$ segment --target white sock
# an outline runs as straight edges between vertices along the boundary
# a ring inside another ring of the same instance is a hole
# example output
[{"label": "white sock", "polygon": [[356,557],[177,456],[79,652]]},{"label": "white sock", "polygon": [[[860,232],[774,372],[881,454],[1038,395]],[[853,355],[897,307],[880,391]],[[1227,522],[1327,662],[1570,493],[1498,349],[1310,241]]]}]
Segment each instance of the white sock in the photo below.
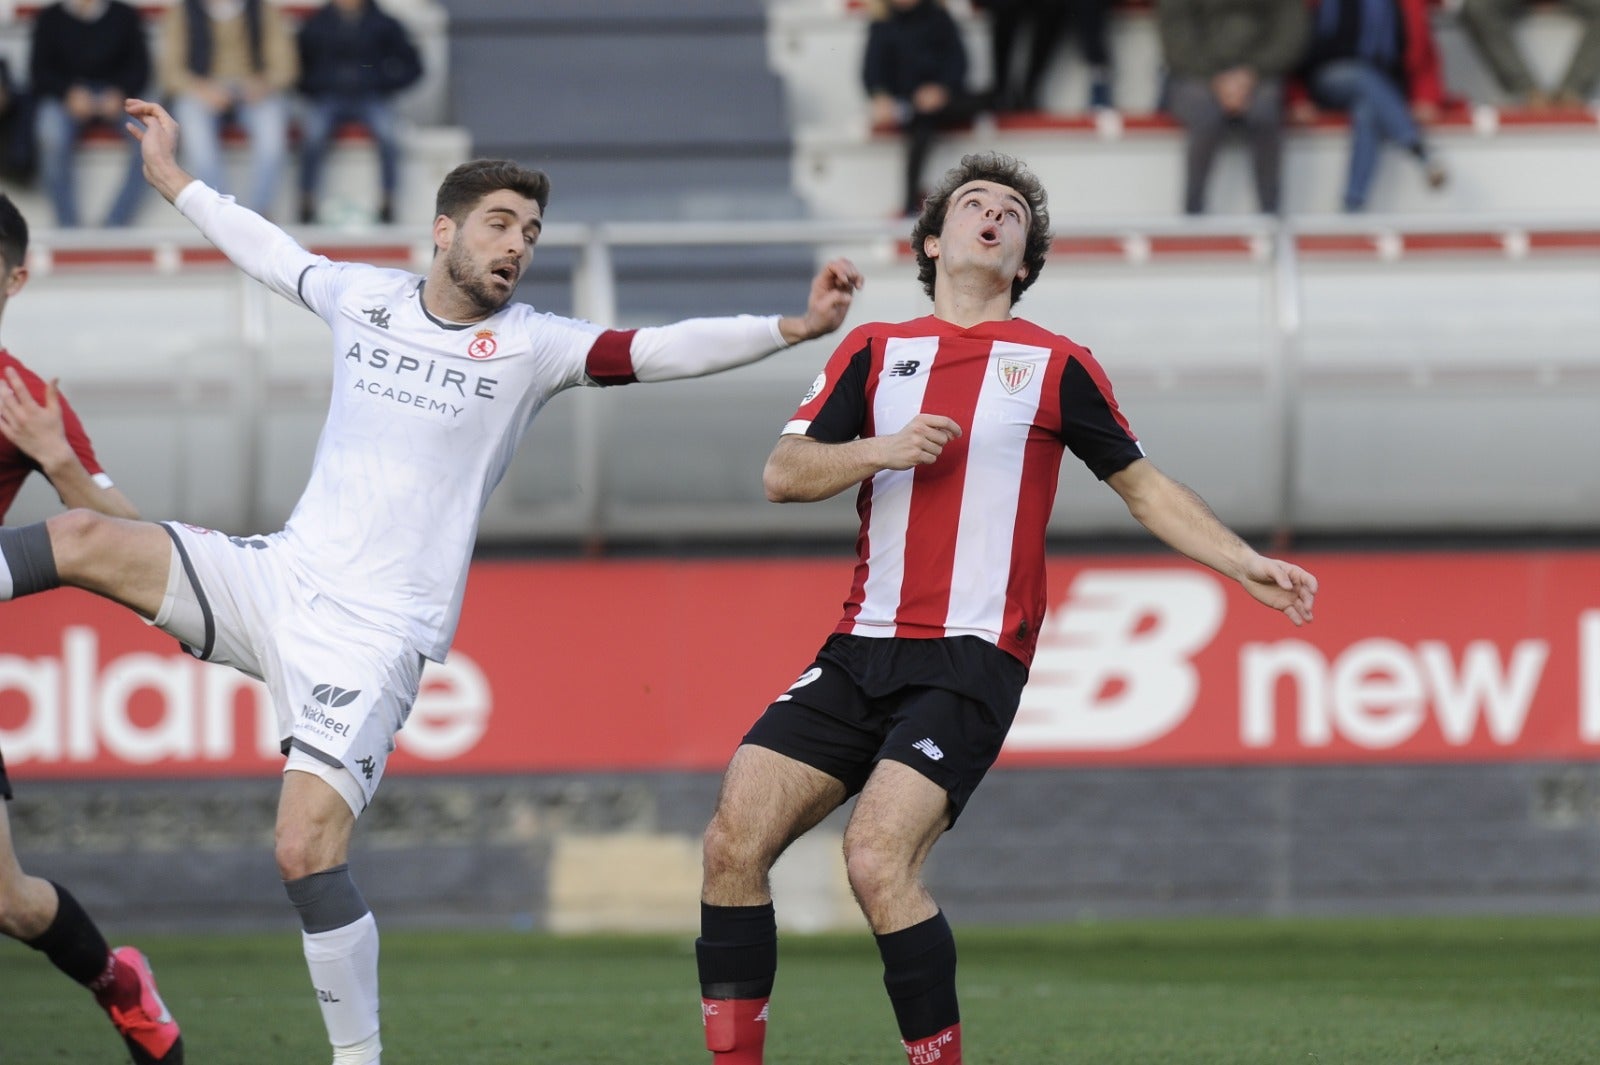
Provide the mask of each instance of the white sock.
[{"label": "white sock", "polygon": [[379,1050],[378,933],[374,916],[369,912],[351,924],[325,932],[302,934],[304,952],[330,1041],[335,1048],[337,1065],[377,1065]]}]

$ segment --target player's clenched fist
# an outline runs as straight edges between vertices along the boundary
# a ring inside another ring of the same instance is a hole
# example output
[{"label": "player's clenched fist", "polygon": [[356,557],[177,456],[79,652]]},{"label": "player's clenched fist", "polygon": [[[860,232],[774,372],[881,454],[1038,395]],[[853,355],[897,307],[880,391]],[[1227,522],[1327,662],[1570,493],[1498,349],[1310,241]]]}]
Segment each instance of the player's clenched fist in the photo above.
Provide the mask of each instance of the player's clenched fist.
[{"label": "player's clenched fist", "polygon": [[962,429],[954,420],[942,415],[919,413],[898,432],[889,436],[878,438],[885,450],[881,461],[884,469],[902,470],[934,462],[950,442],[962,434]]}]

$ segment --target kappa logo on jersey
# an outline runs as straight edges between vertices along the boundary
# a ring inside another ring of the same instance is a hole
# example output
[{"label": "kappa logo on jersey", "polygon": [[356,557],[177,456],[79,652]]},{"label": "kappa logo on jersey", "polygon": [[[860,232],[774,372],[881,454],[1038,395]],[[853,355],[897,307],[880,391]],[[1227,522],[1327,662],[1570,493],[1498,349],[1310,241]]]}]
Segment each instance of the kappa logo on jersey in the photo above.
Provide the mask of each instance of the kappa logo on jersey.
[{"label": "kappa logo on jersey", "polygon": [[492,330],[484,329],[475,332],[473,341],[468,346],[468,356],[474,359],[486,359],[491,357],[497,352],[497,344]]},{"label": "kappa logo on jersey", "polygon": [[794,690],[809,685],[821,677],[822,671],[820,667],[812,667],[800,676],[784,694],[780,695],[775,701],[779,702],[791,700]]},{"label": "kappa logo on jersey", "polygon": [[360,312],[368,316],[370,323],[378,328],[388,330],[390,326],[390,312],[388,307],[380,307],[364,309]]},{"label": "kappa logo on jersey", "polygon": [[811,385],[801,402],[802,406],[810,402],[820,394],[826,383],[826,373],[819,373]]},{"label": "kappa logo on jersey", "polygon": [[1003,358],[998,361],[996,370],[999,381],[1008,394],[1014,394],[1025,388],[1034,376],[1036,367],[1034,363]]},{"label": "kappa logo on jersey", "polygon": [[940,747],[930,737],[926,737],[913,744],[914,749],[918,750],[931,760],[936,761],[942,760],[944,753]]},{"label": "kappa logo on jersey", "polygon": [[357,759],[357,764],[360,768],[365,779],[368,781],[372,781],[375,771],[375,759],[370,756],[365,756]]},{"label": "kappa logo on jersey", "polygon": [[910,377],[915,375],[920,367],[922,361],[909,359],[896,362],[888,372],[890,376],[905,377]]}]

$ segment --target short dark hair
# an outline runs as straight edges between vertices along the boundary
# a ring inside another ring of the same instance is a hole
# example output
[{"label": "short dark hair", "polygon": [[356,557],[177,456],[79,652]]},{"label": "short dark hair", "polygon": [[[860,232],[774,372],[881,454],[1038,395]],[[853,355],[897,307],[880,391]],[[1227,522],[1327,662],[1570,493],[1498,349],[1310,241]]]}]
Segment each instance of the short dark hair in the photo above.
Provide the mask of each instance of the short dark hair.
[{"label": "short dark hair", "polygon": [[1012,304],[1020,300],[1024,291],[1036,281],[1042,269],[1051,244],[1050,223],[1046,192],[1038,178],[1020,160],[1008,155],[993,152],[966,154],[958,165],[948,170],[927,197],[912,232],[911,245],[919,267],[918,277],[930,299],[934,296],[936,265],[923,248],[929,235],[941,235],[952,198],[956,191],[973,181],[991,181],[1016,191],[1028,204],[1031,217],[1024,253],[1025,277],[1012,281]]},{"label": "short dark hair", "polygon": [[26,256],[29,240],[29,233],[26,221],[19,210],[6,194],[0,192],[0,258],[3,258],[7,269],[13,269],[23,265]]},{"label": "short dark hair", "polygon": [[477,159],[457,166],[442,180],[436,195],[435,217],[445,215],[460,224],[485,195],[504,189],[512,191],[538,203],[541,211],[547,207],[550,191],[550,180],[544,172],[523,166],[513,161],[500,159]]}]

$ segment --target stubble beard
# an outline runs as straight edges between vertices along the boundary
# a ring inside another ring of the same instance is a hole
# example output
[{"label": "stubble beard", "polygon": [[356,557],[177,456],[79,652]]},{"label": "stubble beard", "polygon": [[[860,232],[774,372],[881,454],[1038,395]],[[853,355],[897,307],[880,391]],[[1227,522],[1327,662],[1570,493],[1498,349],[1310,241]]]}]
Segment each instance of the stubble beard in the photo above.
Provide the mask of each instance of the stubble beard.
[{"label": "stubble beard", "polygon": [[493,290],[473,269],[473,265],[464,250],[457,244],[447,253],[445,265],[447,276],[458,292],[486,317],[495,313],[509,302],[509,294],[503,297]]}]

